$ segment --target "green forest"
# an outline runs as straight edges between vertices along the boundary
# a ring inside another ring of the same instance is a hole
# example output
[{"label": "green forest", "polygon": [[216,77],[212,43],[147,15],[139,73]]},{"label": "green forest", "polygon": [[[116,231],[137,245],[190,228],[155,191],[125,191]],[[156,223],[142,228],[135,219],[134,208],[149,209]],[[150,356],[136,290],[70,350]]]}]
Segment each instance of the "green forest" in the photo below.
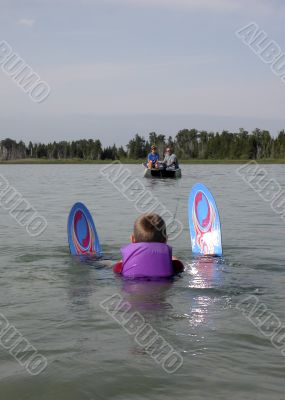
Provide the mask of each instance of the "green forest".
[{"label": "green forest", "polygon": [[166,146],[171,146],[173,150],[180,160],[242,160],[285,159],[285,130],[280,131],[276,137],[272,136],[269,131],[257,129],[251,132],[241,129],[237,132],[222,131],[218,132],[199,131],[195,129],[183,129],[178,132],[175,137],[168,136],[151,132],[147,137],[137,134],[124,146],[117,147],[115,144],[104,148],[99,139],[88,139],[72,141],[64,141],[49,143],[32,143],[26,144],[22,141],[18,142],[8,138],[0,141],[0,160],[5,161],[37,159],[42,160],[80,160],[84,161],[99,160],[135,160],[144,159],[150,151],[151,144],[156,144],[162,158]]}]

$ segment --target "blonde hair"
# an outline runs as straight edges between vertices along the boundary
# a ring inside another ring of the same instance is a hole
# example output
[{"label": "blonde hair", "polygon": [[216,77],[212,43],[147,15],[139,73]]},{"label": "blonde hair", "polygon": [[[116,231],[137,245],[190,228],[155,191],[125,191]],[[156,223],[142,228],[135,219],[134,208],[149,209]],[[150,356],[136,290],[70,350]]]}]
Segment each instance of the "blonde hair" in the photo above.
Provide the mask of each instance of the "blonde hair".
[{"label": "blonde hair", "polygon": [[139,243],[140,242],[154,242],[165,243],[167,240],[166,229],[166,225],[163,219],[158,214],[152,213],[144,214],[137,218],[134,225],[134,234],[135,242]]}]

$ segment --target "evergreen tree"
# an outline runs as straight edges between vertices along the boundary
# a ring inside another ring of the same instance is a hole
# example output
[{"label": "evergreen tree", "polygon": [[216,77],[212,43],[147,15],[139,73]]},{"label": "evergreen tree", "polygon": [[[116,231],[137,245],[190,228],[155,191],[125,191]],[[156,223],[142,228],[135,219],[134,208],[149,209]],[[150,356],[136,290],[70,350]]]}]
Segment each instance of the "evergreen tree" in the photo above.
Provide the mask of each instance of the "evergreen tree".
[{"label": "evergreen tree", "polygon": [[23,141],[17,142],[9,138],[0,141],[0,160],[13,160],[27,158],[67,159],[94,160],[100,159],[109,160],[123,159],[127,157],[133,159],[144,159],[150,151],[152,143],[156,145],[162,159],[166,145],[172,147],[175,152],[180,159],[235,159],[239,160],[254,159],[259,160],[273,158],[285,158],[285,130],[280,131],[277,137],[273,138],[269,131],[256,128],[252,133],[240,128],[238,132],[230,132],[225,130],[220,133],[218,132],[197,131],[196,129],[184,129],[178,132],[174,139],[170,136],[166,139],[165,135],[153,132],[149,133],[147,142],[144,137],[138,134],[127,143],[127,152],[122,145],[118,149],[115,145],[103,148],[99,139],[82,139],[70,142],[66,141],[55,142],[46,144],[29,142],[27,147]]}]

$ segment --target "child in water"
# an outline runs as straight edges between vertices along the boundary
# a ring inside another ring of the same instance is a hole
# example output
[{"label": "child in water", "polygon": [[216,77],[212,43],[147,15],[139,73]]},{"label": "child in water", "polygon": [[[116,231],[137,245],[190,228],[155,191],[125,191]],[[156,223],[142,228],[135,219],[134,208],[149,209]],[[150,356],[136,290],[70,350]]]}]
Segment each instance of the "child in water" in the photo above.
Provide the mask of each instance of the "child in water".
[{"label": "child in water", "polygon": [[183,271],[184,267],[182,262],[172,257],[172,248],[167,243],[166,225],[163,219],[157,214],[143,214],[135,221],[133,234],[130,237],[131,243],[121,248],[122,260],[113,266],[113,271],[129,278],[146,277],[158,278],[165,277],[169,277]]}]

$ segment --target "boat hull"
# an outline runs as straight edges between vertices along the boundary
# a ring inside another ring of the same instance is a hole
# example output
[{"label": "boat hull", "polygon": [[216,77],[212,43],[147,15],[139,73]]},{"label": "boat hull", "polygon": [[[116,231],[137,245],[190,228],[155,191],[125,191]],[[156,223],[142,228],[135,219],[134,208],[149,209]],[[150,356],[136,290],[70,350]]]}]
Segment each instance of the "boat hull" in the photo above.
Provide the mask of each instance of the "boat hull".
[{"label": "boat hull", "polygon": [[179,168],[175,170],[159,169],[145,169],[144,177],[149,178],[174,178],[174,179],[183,177],[182,176],[181,169]]}]

